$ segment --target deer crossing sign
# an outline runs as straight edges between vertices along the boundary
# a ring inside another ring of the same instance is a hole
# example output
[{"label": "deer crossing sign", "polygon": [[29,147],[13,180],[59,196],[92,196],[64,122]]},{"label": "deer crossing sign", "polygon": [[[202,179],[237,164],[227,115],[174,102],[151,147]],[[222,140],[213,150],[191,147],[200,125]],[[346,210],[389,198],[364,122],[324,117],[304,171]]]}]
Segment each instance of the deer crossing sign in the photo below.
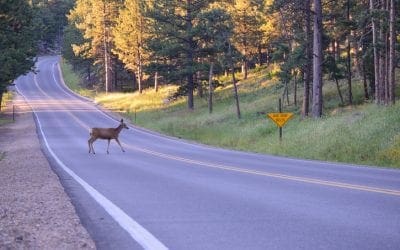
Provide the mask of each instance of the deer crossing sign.
[{"label": "deer crossing sign", "polygon": [[281,128],[285,125],[287,121],[293,117],[293,113],[270,113],[266,115],[268,116],[267,117],[274,121],[276,125],[280,128]]}]

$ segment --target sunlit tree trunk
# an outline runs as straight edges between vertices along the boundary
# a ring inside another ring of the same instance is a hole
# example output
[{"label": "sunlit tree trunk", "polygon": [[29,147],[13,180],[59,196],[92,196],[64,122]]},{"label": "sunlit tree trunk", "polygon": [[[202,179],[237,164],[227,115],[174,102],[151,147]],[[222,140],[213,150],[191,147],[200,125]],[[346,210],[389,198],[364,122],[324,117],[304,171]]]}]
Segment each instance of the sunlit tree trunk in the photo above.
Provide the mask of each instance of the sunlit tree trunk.
[{"label": "sunlit tree trunk", "polygon": [[112,91],[111,71],[111,64],[109,48],[108,43],[108,32],[109,32],[107,27],[106,26],[106,16],[107,14],[106,7],[107,9],[106,2],[104,2],[104,14],[103,12],[104,17],[103,26],[104,24],[103,31],[104,31],[103,38],[104,59],[105,75],[105,87],[106,93]]},{"label": "sunlit tree trunk", "polygon": [[158,92],[158,71],[155,72],[154,81],[154,86],[155,92]]},{"label": "sunlit tree trunk", "polygon": [[143,71],[142,73],[143,68],[142,63],[143,63],[142,58],[140,44],[137,44],[137,56],[138,54],[137,61],[137,76],[138,90],[141,95],[142,91],[142,87]]}]

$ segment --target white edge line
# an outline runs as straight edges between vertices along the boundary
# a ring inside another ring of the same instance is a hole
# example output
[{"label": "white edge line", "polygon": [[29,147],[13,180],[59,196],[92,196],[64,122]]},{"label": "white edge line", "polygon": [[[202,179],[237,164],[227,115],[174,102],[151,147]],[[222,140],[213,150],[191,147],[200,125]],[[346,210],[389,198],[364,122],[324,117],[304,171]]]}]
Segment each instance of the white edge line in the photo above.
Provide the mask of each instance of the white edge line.
[{"label": "white edge line", "polygon": [[[31,107],[34,115],[36,119],[42,137],[47,149],[51,155],[63,170],[67,173],[86,190],[91,197],[101,206],[105,209],[108,214],[124,229],[129,233],[129,235],[145,249],[163,250],[164,249],[169,249],[164,245],[142,226],[130,217],[121,209],[109,200],[103,195],[91,186],[77,175],[62,162],[51,149],[43,132],[41,123],[37,115],[32,106],[28,103]],[[19,94],[26,100],[28,99],[20,92],[17,86],[15,86]]]}]

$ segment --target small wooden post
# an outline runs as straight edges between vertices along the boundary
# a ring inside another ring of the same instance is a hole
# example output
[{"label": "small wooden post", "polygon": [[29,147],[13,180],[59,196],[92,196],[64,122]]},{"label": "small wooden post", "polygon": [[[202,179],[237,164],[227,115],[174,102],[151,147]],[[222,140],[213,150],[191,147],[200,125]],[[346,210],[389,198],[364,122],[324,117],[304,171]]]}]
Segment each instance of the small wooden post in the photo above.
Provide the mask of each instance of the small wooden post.
[{"label": "small wooden post", "polygon": [[12,108],[12,112],[13,122],[15,121],[15,105],[13,104]]},{"label": "small wooden post", "polygon": [[[281,98],[279,98],[279,113],[282,113],[282,107]],[[279,138],[281,142],[282,140],[282,127],[279,127]]]}]

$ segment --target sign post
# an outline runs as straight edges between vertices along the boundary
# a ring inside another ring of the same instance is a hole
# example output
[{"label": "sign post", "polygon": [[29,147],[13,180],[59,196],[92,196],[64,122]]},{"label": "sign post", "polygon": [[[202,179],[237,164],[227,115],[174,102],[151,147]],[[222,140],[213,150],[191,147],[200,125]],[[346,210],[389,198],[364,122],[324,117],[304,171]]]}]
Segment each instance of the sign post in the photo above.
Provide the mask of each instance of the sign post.
[{"label": "sign post", "polygon": [[282,128],[286,123],[287,121],[293,117],[293,113],[282,113],[282,110],[281,99],[279,99],[279,113],[271,113],[267,114],[267,117],[274,121],[275,123],[279,128],[279,134],[280,142],[282,139]]},{"label": "sign post", "polygon": [[[279,98],[278,109],[279,109],[279,113],[282,113],[282,107],[281,98]],[[282,126],[284,125],[280,126],[278,124],[279,128],[279,138],[281,142],[282,140]]]}]

